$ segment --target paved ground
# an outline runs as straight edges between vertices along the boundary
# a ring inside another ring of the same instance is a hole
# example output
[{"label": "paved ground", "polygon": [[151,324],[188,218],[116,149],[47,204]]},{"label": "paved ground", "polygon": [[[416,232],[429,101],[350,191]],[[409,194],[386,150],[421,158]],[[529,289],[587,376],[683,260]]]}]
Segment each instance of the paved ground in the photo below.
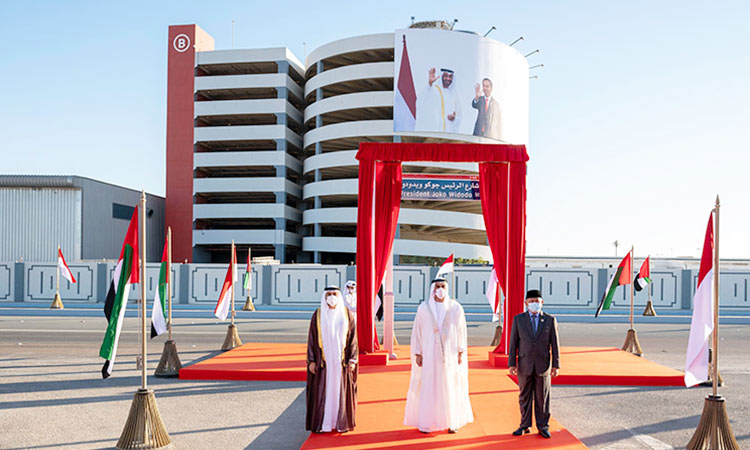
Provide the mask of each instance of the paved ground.
[{"label": "paved ground", "polygon": [[[97,356],[105,324],[104,318],[88,317],[0,316],[0,449],[113,448],[126,420],[133,393],[140,383],[139,371],[135,370],[137,333],[124,330],[114,374],[109,380],[100,380],[101,359]],[[195,382],[159,379],[149,375],[148,384],[155,389],[160,412],[176,445],[181,449],[296,449],[308,437],[304,429],[304,385],[300,383],[238,382]],[[593,449],[655,449],[684,447],[697,425],[705,396],[711,389],[600,387],[553,387],[552,410],[556,418]],[[749,342],[750,325],[722,326],[720,366],[727,385],[719,391],[728,399],[727,406],[734,430],[742,446],[750,448]],[[678,324],[639,324],[639,337],[648,359],[682,370],[689,326]],[[210,319],[184,319],[175,325],[175,337],[183,363],[212,355],[222,342],[227,326]],[[305,320],[239,319],[239,330],[244,341],[297,342],[305,339],[308,325]],[[621,324],[562,323],[560,331],[564,345],[621,346],[627,327]],[[471,345],[486,345],[494,329],[490,323],[468,323]],[[149,374],[153,371],[165,340],[161,337],[149,342]],[[408,344],[411,324],[405,321],[395,323],[398,340]],[[127,319],[125,330],[137,330],[137,319]]]}]

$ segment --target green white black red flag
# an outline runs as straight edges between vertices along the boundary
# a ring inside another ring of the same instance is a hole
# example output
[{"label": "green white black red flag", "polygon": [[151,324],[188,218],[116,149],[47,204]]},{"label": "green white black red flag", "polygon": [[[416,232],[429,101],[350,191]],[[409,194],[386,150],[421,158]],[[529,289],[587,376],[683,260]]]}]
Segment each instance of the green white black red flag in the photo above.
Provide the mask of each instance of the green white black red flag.
[{"label": "green white black red flag", "polygon": [[159,278],[152,309],[151,339],[167,331],[167,289],[169,273],[167,269],[168,251],[168,242],[165,240],[162,259],[160,267]]},{"label": "green white black red flag", "polygon": [[106,379],[111,375],[116,355],[120,335],[124,320],[130,285],[139,282],[138,233],[138,207],[136,206],[129,224],[119,259],[115,268],[104,306],[104,311],[108,324],[100,350],[99,355],[106,360],[102,369],[102,376]]}]

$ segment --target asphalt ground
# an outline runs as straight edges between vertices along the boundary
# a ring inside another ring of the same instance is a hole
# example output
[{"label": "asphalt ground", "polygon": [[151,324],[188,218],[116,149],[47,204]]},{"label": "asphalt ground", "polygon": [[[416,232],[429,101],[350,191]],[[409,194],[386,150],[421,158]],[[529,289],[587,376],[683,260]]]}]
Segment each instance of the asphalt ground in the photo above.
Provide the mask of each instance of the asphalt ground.
[{"label": "asphalt ground", "polygon": [[[90,449],[113,448],[124,426],[135,390],[140,386],[140,372],[134,366],[138,347],[137,318],[126,319],[113,376],[105,381],[100,376],[102,361],[97,355],[106,324],[104,318],[37,315],[22,316],[0,315],[0,449]],[[149,387],[154,388],[160,412],[177,449],[297,449],[308,435],[304,430],[304,383],[185,381],[152,377],[166,337],[162,336],[149,341]],[[552,415],[592,449],[660,449],[685,447],[698,423],[705,398],[711,388],[691,388],[553,386]],[[750,449],[750,325],[723,325],[720,329],[720,368],[726,384],[719,392],[727,399],[727,410],[741,447]],[[226,332],[226,324],[212,319],[186,318],[175,321],[174,336],[183,365],[216,354]],[[658,323],[637,325],[638,333],[646,358],[682,371],[689,324]],[[245,342],[305,342],[309,321],[301,319],[242,319],[237,320],[240,335]],[[562,345],[618,347],[624,342],[627,325],[616,323],[584,323],[564,322],[559,325]],[[494,332],[494,324],[483,321],[469,323],[469,345],[487,345]],[[400,321],[395,324],[397,339],[408,344],[411,322]]]}]

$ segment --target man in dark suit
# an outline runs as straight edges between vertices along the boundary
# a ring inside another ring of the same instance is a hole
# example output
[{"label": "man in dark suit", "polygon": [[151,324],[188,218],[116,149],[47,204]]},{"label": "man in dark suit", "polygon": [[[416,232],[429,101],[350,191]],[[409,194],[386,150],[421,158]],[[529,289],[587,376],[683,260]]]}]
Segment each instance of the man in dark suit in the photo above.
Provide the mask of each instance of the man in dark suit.
[{"label": "man in dark suit", "polygon": [[552,378],[558,376],[559,364],[558,329],[555,317],[541,312],[543,301],[540,290],[528,290],[525,302],[528,311],[515,316],[513,320],[509,346],[509,358],[508,363],[511,375],[518,376],[519,400],[522,417],[520,427],[512,434],[516,436],[528,433],[532,420],[532,401],[538,433],[545,438],[551,438],[548,428],[550,414],[549,410],[550,404],[549,396]]},{"label": "man in dark suit", "polygon": [[[497,139],[501,139],[501,121],[499,104],[492,96],[493,84],[489,78],[483,78],[481,85],[481,93],[479,84],[475,85],[475,97],[472,102],[472,108],[477,109],[478,113],[474,128],[473,135],[487,137]],[[485,94],[480,96],[480,93]]]}]

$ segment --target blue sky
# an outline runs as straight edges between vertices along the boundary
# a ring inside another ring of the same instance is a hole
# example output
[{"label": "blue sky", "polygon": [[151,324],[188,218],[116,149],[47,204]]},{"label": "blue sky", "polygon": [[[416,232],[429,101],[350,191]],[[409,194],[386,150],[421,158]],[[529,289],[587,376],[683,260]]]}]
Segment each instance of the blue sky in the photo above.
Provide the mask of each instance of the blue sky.
[{"label": "blue sky", "polygon": [[419,20],[459,18],[457,27],[483,33],[494,25],[492,37],[507,43],[524,36],[516,47],[526,53],[538,48],[542,51],[528,58],[532,64],[545,64],[531,84],[527,242],[529,255],[613,255],[613,240],[621,241],[620,252],[634,244],[637,256],[699,256],[708,215],[718,192],[722,200],[721,254],[728,258],[750,258],[750,158],[749,154],[750,90],[747,86],[750,6],[742,2],[635,1],[623,2],[580,1],[378,2],[263,2],[246,1],[78,2],[3,2],[0,8],[0,37],[4,43],[0,81],[5,88],[0,108],[3,159],[0,172],[18,174],[78,174],[159,194],[165,193],[165,130],[167,26],[195,22],[215,38],[217,49],[231,48],[231,20],[236,21],[235,48],[287,46],[303,61],[306,52],[330,41],[356,35],[385,32],[408,25],[413,14]]}]

